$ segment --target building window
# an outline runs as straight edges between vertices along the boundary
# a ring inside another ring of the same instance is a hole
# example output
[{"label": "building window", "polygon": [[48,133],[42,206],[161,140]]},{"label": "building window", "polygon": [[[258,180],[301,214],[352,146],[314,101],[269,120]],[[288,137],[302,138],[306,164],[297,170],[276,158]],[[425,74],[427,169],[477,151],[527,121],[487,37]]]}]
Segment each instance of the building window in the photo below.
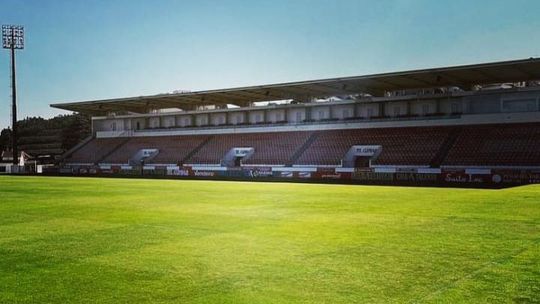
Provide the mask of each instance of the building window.
[{"label": "building window", "polygon": [[451,106],[451,112],[454,113],[458,113],[460,112],[460,108],[458,103],[452,103]]},{"label": "building window", "polygon": [[256,114],[255,118],[255,122],[261,122],[262,121],[261,116],[260,114]]},{"label": "building window", "polygon": [[373,116],[373,110],[372,108],[368,108],[367,111],[367,118],[369,118]]},{"label": "building window", "polygon": [[349,118],[349,111],[348,109],[344,109],[342,113],[342,118],[344,119]]},{"label": "building window", "polygon": [[296,122],[300,122],[302,119],[302,113],[300,112],[296,112]]},{"label": "building window", "polygon": [[221,116],[219,122],[220,120],[220,124],[225,124],[225,117],[223,116]]},{"label": "building window", "polygon": [[111,125],[112,131],[116,131],[116,122],[113,122]]},{"label": "building window", "polygon": [[429,104],[423,104],[422,107],[422,115],[426,115],[429,114]]},{"label": "building window", "polygon": [[137,121],[136,124],[136,130],[140,130],[140,122]]},{"label": "building window", "polygon": [[393,109],[393,113],[395,117],[400,116],[401,114],[401,108],[399,106],[395,106]]},{"label": "building window", "polygon": [[323,111],[319,111],[318,114],[319,119],[321,120],[325,118],[324,112]]}]

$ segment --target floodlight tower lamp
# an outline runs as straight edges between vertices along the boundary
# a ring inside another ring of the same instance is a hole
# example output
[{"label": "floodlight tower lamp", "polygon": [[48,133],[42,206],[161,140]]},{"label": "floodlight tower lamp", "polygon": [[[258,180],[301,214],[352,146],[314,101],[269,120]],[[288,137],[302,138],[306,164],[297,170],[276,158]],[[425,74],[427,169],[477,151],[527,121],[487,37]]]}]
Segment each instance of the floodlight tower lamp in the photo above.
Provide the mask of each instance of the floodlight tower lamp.
[{"label": "floodlight tower lamp", "polygon": [[11,49],[11,74],[12,96],[12,145],[13,165],[18,165],[17,131],[17,114],[16,91],[16,77],[15,54],[15,50],[20,49],[24,49],[24,27],[19,25],[2,25],[2,45],[4,49]]}]

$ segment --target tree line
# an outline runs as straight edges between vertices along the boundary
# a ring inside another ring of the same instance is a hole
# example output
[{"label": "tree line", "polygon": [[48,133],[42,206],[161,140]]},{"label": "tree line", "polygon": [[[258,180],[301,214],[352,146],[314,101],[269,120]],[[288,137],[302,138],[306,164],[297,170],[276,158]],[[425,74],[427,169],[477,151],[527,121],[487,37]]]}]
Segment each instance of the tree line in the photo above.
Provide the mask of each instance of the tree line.
[{"label": "tree line", "polygon": [[[91,134],[91,120],[87,115],[79,114],[71,114],[69,115],[61,115],[48,119],[40,117],[28,117],[17,122],[18,132],[19,139],[24,138],[31,142],[33,138],[39,139],[40,136],[49,136],[54,135],[61,143],[62,148],[66,150],[69,149]],[[12,144],[11,136],[12,132],[10,128],[4,128],[0,133],[0,151],[11,150]]]}]

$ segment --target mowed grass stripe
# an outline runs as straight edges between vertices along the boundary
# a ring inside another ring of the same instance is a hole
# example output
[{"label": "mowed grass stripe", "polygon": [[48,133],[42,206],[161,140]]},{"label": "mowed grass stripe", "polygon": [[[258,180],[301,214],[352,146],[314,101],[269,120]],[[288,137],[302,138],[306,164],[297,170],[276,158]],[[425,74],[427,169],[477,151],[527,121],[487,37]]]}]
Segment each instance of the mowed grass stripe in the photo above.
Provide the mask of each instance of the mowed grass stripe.
[{"label": "mowed grass stripe", "polygon": [[540,187],[535,185],[502,190],[485,190],[267,183],[76,178],[15,177],[1,176],[0,184],[0,302],[15,303],[340,303],[362,302],[383,303],[532,303],[540,301]]}]

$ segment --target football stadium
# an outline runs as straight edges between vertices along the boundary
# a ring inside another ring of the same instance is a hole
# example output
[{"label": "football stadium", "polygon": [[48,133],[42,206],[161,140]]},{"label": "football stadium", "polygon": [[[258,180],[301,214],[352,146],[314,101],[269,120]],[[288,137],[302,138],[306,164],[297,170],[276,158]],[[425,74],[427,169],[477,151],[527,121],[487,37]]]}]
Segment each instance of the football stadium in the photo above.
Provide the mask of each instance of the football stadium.
[{"label": "football stadium", "polygon": [[[524,60],[220,90],[56,104],[57,108],[91,114],[92,135],[64,153],[57,166],[42,168],[54,177],[20,176],[33,166],[18,166],[19,176],[0,176],[3,218],[0,233],[2,270],[0,302],[91,302],[296,303],[409,302],[416,303],[499,302],[532,303],[540,301],[540,186],[540,148],[540,65],[540,59]],[[502,190],[445,188],[441,186],[468,188],[506,188]],[[346,185],[342,183],[374,184],[387,186]]]},{"label": "football stadium", "polygon": [[236,88],[56,104],[51,107],[92,115],[92,135],[64,154],[58,173],[80,175],[122,175],[215,178],[330,181],[403,185],[456,185],[484,187],[498,187],[540,182],[540,59],[531,59],[320,80]]},{"label": "football stadium", "polygon": [[[30,84],[17,96],[15,55],[24,49],[24,26],[6,25],[2,27],[3,47],[11,53],[11,126],[0,133],[0,303],[540,303],[540,58],[526,56],[464,64],[432,65],[334,77],[312,77],[305,80],[218,87],[106,99],[95,93],[111,79],[90,84],[89,98],[47,100],[46,109],[62,114],[51,118],[33,117],[32,108],[22,121],[17,118],[17,105],[25,105],[27,91],[38,90]],[[115,85],[136,93],[128,74],[145,66],[135,59],[139,43],[128,52],[103,52],[103,41],[95,49],[70,45],[55,63],[76,59],[74,66],[59,68],[65,80],[49,91],[61,96],[91,78],[82,71],[96,70],[95,79],[119,72],[113,61],[130,62]],[[90,37],[95,30],[107,41],[101,19],[111,13],[99,10],[91,28],[80,25],[94,9],[70,6],[69,23]],[[134,39],[146,31],[135,25],[131,14],[126,27],[118,32],[108,28],[116,39]],[[22,72],[44,79],[49,71],[32,59],[32,65],[22,65]],[[167,1],[156,1],[155,7],[147,4],[120,5],[120,11],[132,12],[134,6],[149,14]],[[154,67],[167,42],[152,49],[141,47],[143,52],[158,51],[158,55],[148,61]],[[106,58],[106,68],[88,57],[96,51]],[[219,17],[214,4],[204,8],[204,16]],[[176,11],[178,19],[142,20],[144,28],[153,22],[180,22]],[[161,83],[171,75],[157,76],[149,70],[144,79],[156,77]],[[256,48],[257,38],[249,34],[248,45]],[[202,78],[215,78],[219,68]],[[188,40],[197,53],[197,39]],[[70,29],[63,29],[54,35],[66,35]],[[284,29],[275,36],[287,35]],[[227,51],[228,45],[215,48]]]}]

